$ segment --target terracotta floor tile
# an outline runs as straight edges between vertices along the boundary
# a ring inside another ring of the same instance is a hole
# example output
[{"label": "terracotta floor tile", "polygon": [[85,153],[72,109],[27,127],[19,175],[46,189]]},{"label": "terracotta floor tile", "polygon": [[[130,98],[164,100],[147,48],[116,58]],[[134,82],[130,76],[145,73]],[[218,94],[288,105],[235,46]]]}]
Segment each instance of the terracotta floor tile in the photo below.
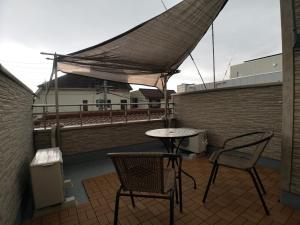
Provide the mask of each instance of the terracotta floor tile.
[{"label": "terracotta floor tile", "polygon": [[[193,188],[192,181],[183,175],[183,213],[179,213],[179,206],[175,204],[175,225],[210,225],[214,224],[223,225],[274,225],[279,224],[284,225],[300,225],[300,212],[290,208],[282,204],[278,201],[280,192],[279,187],[279,173],[268,168],[258,167],[258,171],[261,177],[267,191],[267,195],[265,195],[265,200],[271,212],[271,216],[266,216],[256,191],[248,174],[242,171],[238,171],[225,168],[221,168],[216,180],[215,184],[211,186],[206,203],[202,203],[203,194],[205,190],[212,165],[208,163],[206,158],[200,158],[193,160],[187,160],[182,163],[185,170],[194,176],[197,182],[197,190]],[[113,225],[114,213],[115,192],[120,184],[115,173],[111,173],[103,176],[91,178],[83,181],[90,202],[78,205],[76,208],[65,209],[55,214],[50,214],[42,217],[24,221],[22,225]],[[135,198],[136,207],[133,208],[129,198],[121,197],[119,213],[119,224],[124,225],[164,225],[169,223],[169,202],[166,200]]]}]

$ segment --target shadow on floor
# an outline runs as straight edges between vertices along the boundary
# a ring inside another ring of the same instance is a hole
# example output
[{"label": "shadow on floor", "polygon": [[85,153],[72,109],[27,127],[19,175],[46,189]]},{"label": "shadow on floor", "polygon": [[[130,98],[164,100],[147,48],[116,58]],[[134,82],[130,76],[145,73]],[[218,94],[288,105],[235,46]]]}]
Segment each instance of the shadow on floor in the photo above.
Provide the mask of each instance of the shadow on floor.
[{"label": "shadow on floor", "polygon": [[63,156],[64,164],[64,175],[65,179],[72,179],[73,187],[69,189],[66,189],[66,197],[73,196],[79,203],[83,203],[88,202],[88,198],[83,185],[82,181],[89,178],[98,176],[106,174],[115,170],[111,161],[107,156],[107,153],[114,152],[145,152],[149,151],[164,152],[165,150],[160,142],[149,142],[151,143],[146,143],[124,147],[121,147],[104,150],[93,152],[84,153],[71,156]]}]

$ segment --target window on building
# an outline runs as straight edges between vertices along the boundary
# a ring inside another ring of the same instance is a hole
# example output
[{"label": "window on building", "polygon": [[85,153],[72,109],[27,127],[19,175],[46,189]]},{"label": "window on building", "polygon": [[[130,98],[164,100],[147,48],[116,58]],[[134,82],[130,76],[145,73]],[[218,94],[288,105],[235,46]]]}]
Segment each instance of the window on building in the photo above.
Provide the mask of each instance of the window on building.
[{"label": "window on building", "polygon": [[138,98],[131,98],[131,104],[132,102],[131,108],[138,108],[138,103],[137,105],[138,101]]},{"label": "window on building", "polygon": [[160,108],[161,107],[160,100],[158,99],[149,99],[150,104],[150,108]]},{"label": "window on building", "polygon": [[88,111],[88,100],[84,100],[82,101],[83,107],[83,111]]},{"label": "window on building", "polygon": [[[109,108],[111,107],[111,105],[107,105],[103,104],[106,102],[102,99],[96,99],[96,107],[100,110],[102,110],[106,108],[104,107]],[[107,99],[106,103],[109,104],[111,104],[111,100],[109,99]]]},{"label": "window on building", "polygon": [[125,110],[126,105],[125,107],[126,103],[127,105],[127,100],[122,100],[120,101],[121,105],[121,110]]}]

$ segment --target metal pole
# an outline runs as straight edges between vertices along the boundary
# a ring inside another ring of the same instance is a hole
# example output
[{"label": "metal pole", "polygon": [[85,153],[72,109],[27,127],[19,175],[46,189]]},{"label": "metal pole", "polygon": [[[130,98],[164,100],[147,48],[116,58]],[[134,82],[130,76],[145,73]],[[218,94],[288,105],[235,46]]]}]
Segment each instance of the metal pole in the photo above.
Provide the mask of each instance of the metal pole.
[{"label": "metal pole", "polygon": [[148,118],[149,122],[151,118],[150,112],[151,114],[150,109],[150,103],[148,101],[148,109],[147,110]]},{"label": "metal pole", "polygon": [[215,71],[215,51],[214,36],[214,25],[212,22],[212,43],[213,59],[213,85],[214,89],[216,87],[215,82],[216,82]]},{"label": "metal pole", "polygon": [[107,106],[106,107],[107,100],[107,80],[104,80],[103,83],[103,95],[105,106],[104,104],[104,109],[106,112]]},{"label": "metal pole", "polygon": [[58,88],[57,71],[57,56],[55,53],[54,58],[54,62],[55,60],[54,66],[55,82],[55,99],[56,115],[56,147],[59,147],[60,145],[60,131],[59,114],[59,105],[58,92]]},{"label": "metal pole", "polygon": [[165,76],[164,79],[164,90],[165,106],[165,127],[167,128],[169,127],[168,120],[168,99],[167,86],[168,76]]},{"label": "metal pole", "polygon": [[81,128],[83,124],[82,119],[82,105],[80,105],[80,122]]},{"label": "metal pole", "polygon": [[110,122],[112,125],[113,121],[112,109],[112,105],[110,105]]},{"label": "metal pole", "polygon": [[46,119],[45,110],[45,106],[43,106],[43,120],[44,126],[44,130],[46,130]]},{"label": "metal pole", "polygon": [[126,124],[128,120],[127,115],[127,104],[126,102],[125,109],[125,122]]}]

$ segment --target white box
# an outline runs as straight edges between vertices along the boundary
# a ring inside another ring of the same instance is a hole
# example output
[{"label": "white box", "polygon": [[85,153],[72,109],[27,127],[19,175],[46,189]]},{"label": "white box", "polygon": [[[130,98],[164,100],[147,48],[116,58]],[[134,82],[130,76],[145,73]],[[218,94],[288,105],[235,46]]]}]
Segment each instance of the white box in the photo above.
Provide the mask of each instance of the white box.
[{"label": "white box", "polygon": [[[181,149],[195,153],[201,153],[205,151],[206,151],[206,149],[208,142],[207,138],[207,134],[206,130],[198,130],[200,131],[199,135],[193,137],[187,138],[183,141],[180,147],[180,149]],[[178,142],[177,143],[178,145]]]},{"label": "white box", "polygon": [[64,186],[63,169],[62,165],[63,161],[62,158],[62,154],[59,148],[51,148],[45,149],[38,150],[35,156],[30,165],[31,178],[32,182],[33,196],[34,196],[35,208],[38,209],[62,203],[64,202]]}]

